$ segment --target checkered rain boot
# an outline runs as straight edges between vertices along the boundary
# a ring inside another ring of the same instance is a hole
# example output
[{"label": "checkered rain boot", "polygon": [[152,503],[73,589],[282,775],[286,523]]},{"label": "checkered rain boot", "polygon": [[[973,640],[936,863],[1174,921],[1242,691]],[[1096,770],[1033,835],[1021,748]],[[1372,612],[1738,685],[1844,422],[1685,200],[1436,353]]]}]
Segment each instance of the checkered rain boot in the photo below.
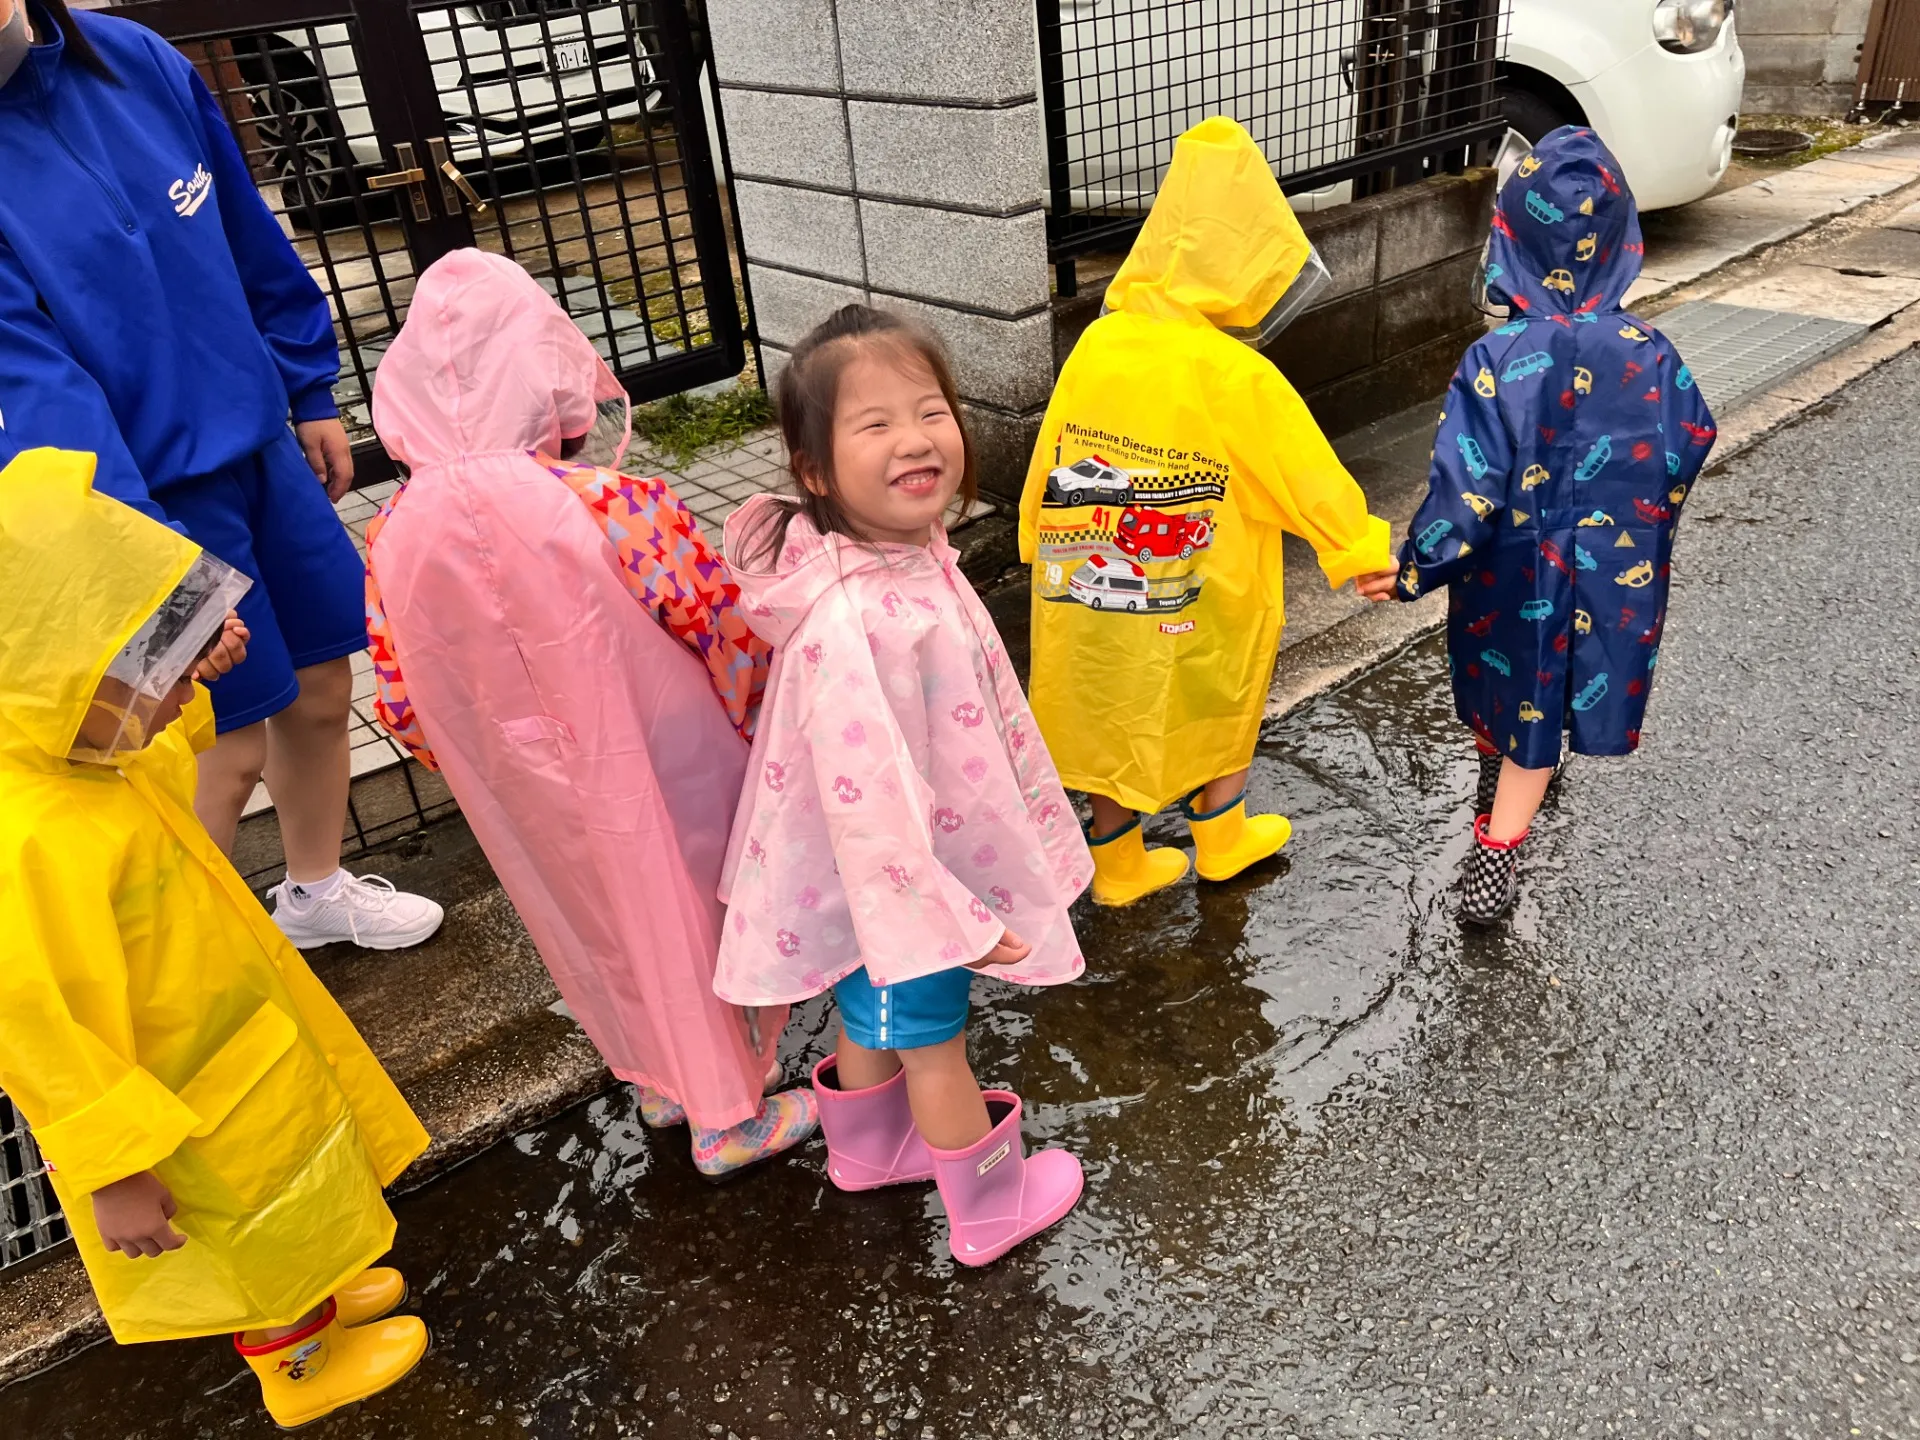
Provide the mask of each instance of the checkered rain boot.
[{"label": "checkered rain boot", "polygon": [[1483,814],[1476,818],[1474,827],[1475,843],[1463,869],[1460,917],[1464,922],[1480,926],[1492,926],[1504,919],[1513,906],[1517,888],[1516,870],[1519,847],[1528,839],[1526,832],[1511,841],[1495,841],[1486,834],[1490,816]]}]

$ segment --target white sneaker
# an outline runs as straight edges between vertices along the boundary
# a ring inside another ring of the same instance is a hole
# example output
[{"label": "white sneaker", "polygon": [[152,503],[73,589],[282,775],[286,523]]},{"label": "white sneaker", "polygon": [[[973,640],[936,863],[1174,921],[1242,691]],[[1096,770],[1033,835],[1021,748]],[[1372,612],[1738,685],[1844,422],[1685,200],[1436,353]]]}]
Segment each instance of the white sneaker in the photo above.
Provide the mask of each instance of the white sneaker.
[{"label": "white sneaker", "polygon": [[402,949],[422,943],[439,929],[444,919],[444,908],[427,898],[400,891],[383,877],[344,875],[328,896],[303,903],[292,893],[300,888],[286,881],[267,892],[274,902],[272,918],[293,945],[301,951],[343,941],[374,950]]}]

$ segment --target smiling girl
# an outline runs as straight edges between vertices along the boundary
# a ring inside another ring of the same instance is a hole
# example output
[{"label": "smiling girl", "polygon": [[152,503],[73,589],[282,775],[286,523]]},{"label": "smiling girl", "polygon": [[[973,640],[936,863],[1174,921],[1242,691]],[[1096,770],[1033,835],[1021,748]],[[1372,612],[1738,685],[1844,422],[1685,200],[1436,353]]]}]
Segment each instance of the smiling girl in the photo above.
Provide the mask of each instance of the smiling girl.
[{"label": "smiling girl", "polygon": [[1062,1149],[1023,1154],[1019,1096],[980,1088],[966,1059],[965,1032],[973,973],[1034,985],[1070,982],[1085,966],[1066,911],[1091,878],[1091,858],[990,618],[959,569],[941,522],[952,503],[972,503],[976,479],[952,379],[936,340],[897,317],[859,305],[844,307],[799,344],[778,384],[778,406],[797,494],[753,499],[728,522],[725,545],[751,626],[777,649],[721,888],[729,907],[715,990],[743,1006],[779,1006],[833,989],[843,1021],[837,1050],[813,1076],[834,1184],[847,1191],[934,1179],[947,1208],[955,1260],[982,1266],[1067,1214],[1082,1192],[1081,1165]]}]

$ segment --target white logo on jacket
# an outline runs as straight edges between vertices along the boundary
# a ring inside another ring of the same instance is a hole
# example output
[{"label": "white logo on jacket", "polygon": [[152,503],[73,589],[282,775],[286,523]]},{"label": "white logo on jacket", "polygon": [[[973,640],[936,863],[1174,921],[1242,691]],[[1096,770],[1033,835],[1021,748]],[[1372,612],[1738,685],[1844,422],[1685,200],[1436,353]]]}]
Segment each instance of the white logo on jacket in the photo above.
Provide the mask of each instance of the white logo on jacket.
[{"label": "white logo on jacket", "polygon": [[213,178],[203,164],[198,166],[190,179],[177,180],[169,187],[168,196],[174,203],[175,214],[183,218],[191,217],[197,212],[211,192]]}]

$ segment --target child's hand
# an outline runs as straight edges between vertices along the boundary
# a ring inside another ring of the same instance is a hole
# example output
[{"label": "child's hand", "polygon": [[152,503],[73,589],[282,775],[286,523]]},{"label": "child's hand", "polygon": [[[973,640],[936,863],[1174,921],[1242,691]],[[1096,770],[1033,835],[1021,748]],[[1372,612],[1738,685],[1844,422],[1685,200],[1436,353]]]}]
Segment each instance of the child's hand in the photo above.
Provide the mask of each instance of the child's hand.
[{"label": "child's hand", "polygon": [[976,971],[984,971],[992,968],[1017,964],[1031,953],[1032,946],[1016,935],[1011,929],[1006,929],[996,946],[978,961],[966,967]]},{"label": "child's hand", "polygon": [[169,1224],[178,1207],[168,1187],[150,1172],[141,1172],[93,1191],[92,1198],[96,1226],[107,1248],[131,1258],[153,1258],[184,1246],[188,1239]]},{"label": "child's hand", "polygon": [[1396,586],[1399,573],[1397,568],[1368,574],[1357,577],[1356,588],[1361,597],[1375,603],[1393,600],[1396,596]]},{"label": "child's hand", "polygon": [[235,612],[230,611],[225,619],[222,632],[205,658],[195,668],[192,677],[204,683],[211,683],[245,660],[250,632]]}]

